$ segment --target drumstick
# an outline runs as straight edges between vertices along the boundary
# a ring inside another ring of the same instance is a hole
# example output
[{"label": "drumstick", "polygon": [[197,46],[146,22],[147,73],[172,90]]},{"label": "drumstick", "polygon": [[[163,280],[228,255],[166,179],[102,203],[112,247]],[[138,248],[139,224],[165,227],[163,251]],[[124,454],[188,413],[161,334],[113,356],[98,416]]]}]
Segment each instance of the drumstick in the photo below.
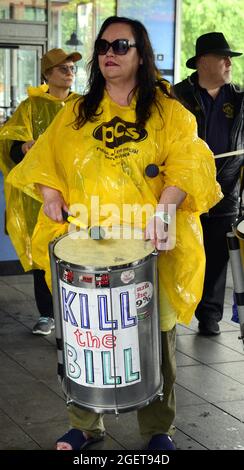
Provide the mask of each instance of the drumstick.
[{"label": "drumstick", "polygon": [[[145,173],[147,177],[153,178],[157,176],[164,168],[164,165],[149,164],[145,169]],[[236,155],[239,155],[244,154],[244,149],[240,149],[238,150],[232,151],[225,153],[214,155],[214,157],[215,159],[220,158],[224,158]]]},{"label": "drumstick", "polygon": [[214,158],[223,158],[231,156],[236,155],[244,154],[244,149],[238,149],[240,150],[231,151],[226,153],[214,155]]},{"label": "drumstick", "polygon": [[104,239],[105,237],[105,232],[103,228],[99,226],[97,226],[89,227],[80,220],[77,218],[69,214],[65,211],[62,208],[62,215],[64,220],[74,225],[87,231],[89,235],[92,239],[97,240]]}]

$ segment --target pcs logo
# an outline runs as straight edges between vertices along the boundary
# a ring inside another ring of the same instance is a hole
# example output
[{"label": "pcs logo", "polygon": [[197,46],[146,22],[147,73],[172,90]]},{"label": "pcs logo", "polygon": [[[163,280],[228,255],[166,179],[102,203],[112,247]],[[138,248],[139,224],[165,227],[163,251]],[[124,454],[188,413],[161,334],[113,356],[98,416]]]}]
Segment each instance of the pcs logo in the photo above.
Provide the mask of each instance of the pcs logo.
[{"label": "pcs logo", "polygon": [[104,123],[100,125],[94,130],[93,135],[97,140],[104,142],[107,147],[112,149],[118,147],[123,144],[131,141],[138,142],[144,140],[148,135],[146,129],[137,129],[135,123],[127,122],[118,117],[114,117],[110,122]]}]

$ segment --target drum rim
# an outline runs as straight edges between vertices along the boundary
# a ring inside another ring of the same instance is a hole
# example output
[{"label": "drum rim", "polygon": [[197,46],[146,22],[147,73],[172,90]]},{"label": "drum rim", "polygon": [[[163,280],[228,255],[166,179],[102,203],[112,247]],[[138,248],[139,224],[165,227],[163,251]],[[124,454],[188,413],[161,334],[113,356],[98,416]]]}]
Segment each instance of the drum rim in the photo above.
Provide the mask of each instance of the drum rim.
[{"label": "drum rim", "polygon": [[238,218],[238,220],[234,222],[232,227],[234,234],[238,237],[236,238],[243,239],[244,239],[244,233],[240,232],[237,227],[240,223],[240,222],[244,221],[244,215]]},{"label": "drum rim", "polygon": [[112,271],[116,271],[123,270],[131,268],[131,269],[145,263],[151,256],[154,256],[158,254],[154,251],[153,252],[143,258],[140,259],[133,262],[121,265],[107,266],[102,266],[94,265],[92,266],[88,265],[82,266],[84,265],[75,264],[60,258],[54,253],[53,254],[53,255],[58,263],[59,264],[63,263],[64,264],[75,271],[88,272],[96,274],[99,272],[103,272],[106,273]]},{"label": "drum rim", "polygon": [[154,256],[158,255],[158,252],[152,244],[152,252],[142,258],[139,259],[132,262],[118,265],[111,265],[113,266],[108,265],[104,266],[94,265],[86,265],[76,264],[65,260],[57,256],[54,251],[55,246],[59,241],[67,236],[67,232],[61,236],[54,240],[53,239],[52,246],[52,254],[55,258],[59,264],[64,263],[66,263],[69,267],[74,268],[79,268],[79,270],[84,271],[93,272],[98,270],[101,271],[105,272],[110,271],[115,271],[122,270],[135,267],[143,263],[152,256]]}]

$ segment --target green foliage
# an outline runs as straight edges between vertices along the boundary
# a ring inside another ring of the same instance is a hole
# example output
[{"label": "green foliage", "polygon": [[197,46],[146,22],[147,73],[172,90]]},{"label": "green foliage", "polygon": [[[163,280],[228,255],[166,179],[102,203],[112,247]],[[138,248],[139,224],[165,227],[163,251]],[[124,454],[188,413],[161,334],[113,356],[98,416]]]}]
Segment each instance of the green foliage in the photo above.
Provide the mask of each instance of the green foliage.
[{"label": "green foliage", "polygon": [[[186,60],[195,55],[195,47],[196,39],[201,35],[210,32],[222,32],[225,36],[233,51],[244,52],[244,15],[243,0],[201,0],[201,2],[196,0],[182,0],[182,23],[181,46],[181,67],[180,74],[182,79],[192,73],[190,69],[186,68],[185,64]],[[244,88],[244,56],[233,58],[232,64],[233,82]]]}]

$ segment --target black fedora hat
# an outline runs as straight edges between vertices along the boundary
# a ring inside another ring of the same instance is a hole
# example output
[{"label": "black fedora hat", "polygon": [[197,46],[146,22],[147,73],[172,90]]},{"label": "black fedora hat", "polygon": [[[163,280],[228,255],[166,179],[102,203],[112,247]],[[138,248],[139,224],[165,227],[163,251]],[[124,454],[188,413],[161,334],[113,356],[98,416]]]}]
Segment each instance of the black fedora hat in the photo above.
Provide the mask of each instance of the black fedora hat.
[{"label": "black fedora hat", "polygon": [[216,54],[233,57],[242,55],[243,53],[231,51],[230,47],[223,34],[219,32],[210,32],[212,33],[207,33],[199,37],[196,42],[196,49],[195,56],[187,60],[186,64],[187,68],[196,69],[196,59],[203,55],[208,54]]}]

